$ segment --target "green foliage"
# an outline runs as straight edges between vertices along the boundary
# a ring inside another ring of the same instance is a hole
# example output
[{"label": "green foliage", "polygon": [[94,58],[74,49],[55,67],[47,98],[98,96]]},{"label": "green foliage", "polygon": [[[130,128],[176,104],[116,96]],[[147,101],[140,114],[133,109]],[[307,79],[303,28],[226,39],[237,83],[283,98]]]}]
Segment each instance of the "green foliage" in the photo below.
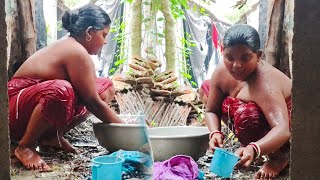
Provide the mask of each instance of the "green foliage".
[{"label": "green foliage", "polygon": [[198,86],[196,82],[194,81],[190,81],[190,82],[193,87],[197,87]]},{"label": "green foliage", "polygon": [[165,35],[161,33],[157,33],[157,36],[161,38],[164,38],[165,36]]},{"label": "green foliage", "polygon": [[187,62],[187,61],[189,57],[192,53],[191,48],[192,47],[196,46],[195,42],[190,40],[191,38],[191,34],[187,33],[185,33],[185,36],[180,40],[183,46],[182,50],[181,48],[182,58],[183,56],[182,60],[179,61],[182,65],[180,70],[179,71],[180,75],[184,78],[190,82],[193,87],[197,87],[197,84],[192,80],[193,78],[191,70],[192,70],[191,64]]},{"label": "green foliage", "polygon": [[67,7],[72,8],[81,1],[79,0],[65,0],[64,2],[66,3],[64,3]]},{"label": "green foliage", "polygon": [[189,80],[193,77],[189,74],[181,71],[182,72],[180,72],[182,76]]},{"label": "green foliage", "polygon": [[201,108],[197,109],[196,108],[197,116],[197,120],[199,124],[203,121],[205,117],[205,113],[204,109],[199,109]]},{"label": "green foliage", "polygon": [[151,21],[151,18],[149,17],[144,19],[141,21],[144,23]]},{"label": "green foliage", "polygon": [[48,33],[50,32],[50,27],[49,23],[46,23],[46,32],[48,37]]},{"label": "green foliage", "polygon": [[180,18],[185,18],[183,8],[188,9],[189,9],[188,2],[188,0],[170,0],[170,7],[172,14],[175,19]]},{"label": "green foliage", "polygon": [[161,6],[161,1],[163,0],[152,0],[152,6],[156,12],[157,11],[160,10]]},{"label": "green foliage", "polygon": [[256,1],[257,0],[247,0],[246,4],[241,8],[240,9],[236,8],[235,7],[233,11],[231,11],[233,12],[226,15],[224,16],[232,22],[235,23],[239,21],[241,16],[247,12]]},{"label": "green foliage", "polygon": [[190,48],[191,47],[192,47],[196,46],[195,42],[190,40],[191,38],[191,34],[187,33],[185,33],[185,37],[181,38],[181,40],[180,40],[183,46],[182,53],[182,54],[184,58],[185,59],[189,58],[189,55],[193,53],[192,52]]},{"label": "green foliage", "polygon": [[[184,39],[183,37],[180,41],[182,45],[181,51],[182,57],[179,61],[182,65],[179,70],[181,76],[191,83],[192,87],[197,87],[197,83],[193,81],[192,70],[190,63],[187,62],[189,57],[192,53],[191,48],[197,45],[191,40],[191,34],[186,33]],[[172,15],[175,19],[181,18],[185,18],[184,9],[190,9],[188,4],[189,0],[170,0],[170,8]],[[126,50],[122,45],[116,53],[116,60],[112,69],[110,69],[109,73],[112,74],[116,72],[118,67],[125,62],[126,62],[127,58],[124,58],[124,51]],[[156,12],[162,8],[162,0],[152,0],[150,4],[150,2],[145,0],[141,2],[143,6],[151,6],[152,10]],[[165,33],[155,32],[151,30],[150,33],[156,36],[158,44],[162,43],[163,38],[165,38]],[[149,16],[151,17],[142,17],[142,22],[146,24],[146,29],[148,32],[148,26],[149,22],[155,20],[155,17]],[[114,40],[117,40],[118,44],[123,44],[124,36],[125,37],[123,33],[119,33]],[[200,8],[196,6],[192,7],[199,11],[203,15],[208,15],[204,13],[207,11],[203,8]],[[124,33],[124,29],[121,25],[117,25],[111,28],[110,32],[116,32],[116,28],[121,29],[123,28]],[[160,17],[156,19],[157,22],[165,21],[165,17]],[[121,0],[122,3],[132,3],[133,0]],[[124,22],[123,25],[124,27]]]},{"label": "green foliage", "polygon": [[151,3],[147,1],[143,1],[142,4],[147,5],[151,5]]},{"label": "green foliage", "polygon": [[156,124],[155,120],[152,120],[150,124],[150,127],[156,127],[157,123]]},{"label": "green foliage", "polygon": [[126,23],[120,20],[124,17],[119,17],[121,18],[116,19],[112,25],[110,31],[110,33],[114,33],[118,32],[118,34],[111,40],[116,41],[117,41],[118,47],[118,48],[115,53],[115,61],[112,68],[109,71],[109,75],[111,75],[115,74],[120,67],[127,61],[127,58],[126,53],[127,55],[125,44],[124,42],[125,38],[125,33]]},{"label": "green foliage", "polygon": [[134,1],[132,0],[121,0],[120,3],[132,3]]},{"label": "green foliage", "polygon": [[62,22],[61,20],[57,22],[57,31],[61,31],[63,29]]}]

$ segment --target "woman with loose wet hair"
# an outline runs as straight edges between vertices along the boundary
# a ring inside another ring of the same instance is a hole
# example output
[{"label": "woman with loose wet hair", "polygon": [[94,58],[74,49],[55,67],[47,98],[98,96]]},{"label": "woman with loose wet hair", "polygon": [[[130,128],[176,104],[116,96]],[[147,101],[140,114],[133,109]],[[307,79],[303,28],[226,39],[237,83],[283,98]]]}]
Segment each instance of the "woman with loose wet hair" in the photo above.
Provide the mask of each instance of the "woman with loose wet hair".
[{"label": "woman with loose wet hair", "polygon": [[69,130],[87,119],[89,111],[105,123],[122,123],[118,116],[111,110],[107,103],[113,99],[115,91],[111,80],[107,78],[96,78],[94,64],[90,56],[98,53],[106,42],[106,37],[109,32],[111,20],[105,11],[101,8],[95,5],[87,5],[74,10],[66,11],[63,15],[62,20],[63,26],[71,34],[38,51],[26,60],[17,71],[8,83],[10,132],[11,139],[19,141],[19,145],[15,148],[15,155],[23,164],[28,169],[44,171],[51,171],[50,167],[46,164],[36,151],[36,142],[40,145],[47,145],[59,148],[67,152],[77,153],[76,149],[62,136]]},{"label": "woman with loose wet hair", "polygon": [[257,173],[255,177],[258,179],[271,179],[277,177],[280,172],[288,165],[289,141],[291,135],[290,131],[291,103],[291,95],[292,81],[284,74],[261,59],[260,40],[258,32],[252,27],[248,25],[234,25],[228,29],[223,38],[223,63],[218,65],[211,78],[210,90],[207,104],[206,115],[206,123],[210,131],[209,144],[212,149],[223,146],[224,135],[221,131],[221,120],[231,128],[242,145],[235,153],[241,158],[237,165],[247,167],[257,159],[263,155],[267,155],[269,158]]}]

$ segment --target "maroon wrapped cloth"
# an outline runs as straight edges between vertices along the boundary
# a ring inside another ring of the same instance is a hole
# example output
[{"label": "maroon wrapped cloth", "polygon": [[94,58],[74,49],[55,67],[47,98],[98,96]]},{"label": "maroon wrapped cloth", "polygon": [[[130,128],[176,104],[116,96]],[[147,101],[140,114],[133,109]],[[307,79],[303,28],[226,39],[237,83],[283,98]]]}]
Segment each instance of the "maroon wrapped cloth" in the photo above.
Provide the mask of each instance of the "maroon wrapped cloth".
[{"label": "maroon wrapped cloth", "polygon": [[[239,140],[241,144],[245,146],[251,142],[255,142],[263,137],[270,131],[270,127],[263,113],[257,104],[250,102],[246,103],[237,98],[234,98],[229,96],[222,102],[222,119],[228,121],[230,117],[231,124],[229,124],[229,128],[233,129],[236,136]],[[286,101],[288,110],[289,118],[289,125],[291,120],[291,109],[292,107],[291,102],[291,98]]]},{"label": "maroon wrapped cloth", "polygon": [[206,96],[208,97],[209,96],[210,88],[210,79],[209,79],[207,80],[206,80],[202,83],[201,88]]},{"label": "maroon wrapped cloth", "polygon": [[[24,134],[34,108],[39,104],[41,105],[41,110],[45,120],[57,128],[60,128],[70,123],[75,116],[84,115],[87,111],[84,105],[80,102],[71,85],[67,80],[46,80],[23,77],[14,77],[6,84],[8,85],[9,107],[9,119],[10,135],[13,140],[20,140]],[[96,86],[97,90],[100,94],[113,85],[111,80],[104,78],[96,78]]]}]

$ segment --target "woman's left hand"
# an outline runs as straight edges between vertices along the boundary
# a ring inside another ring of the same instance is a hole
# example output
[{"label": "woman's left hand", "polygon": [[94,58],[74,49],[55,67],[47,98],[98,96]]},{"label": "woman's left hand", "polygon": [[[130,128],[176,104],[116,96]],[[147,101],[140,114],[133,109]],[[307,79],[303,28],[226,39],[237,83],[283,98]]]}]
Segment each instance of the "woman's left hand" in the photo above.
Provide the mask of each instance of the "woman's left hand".
[{"label": "woman's left hand", "polygon": [[245,147],[240,147],[240,148],[236,150],[235,154],[241,158],[236,165],[237,168],[242,167],[249,167],[250,165],[253,161],[255,157],[255,151],[251,145],[249,145]]}]

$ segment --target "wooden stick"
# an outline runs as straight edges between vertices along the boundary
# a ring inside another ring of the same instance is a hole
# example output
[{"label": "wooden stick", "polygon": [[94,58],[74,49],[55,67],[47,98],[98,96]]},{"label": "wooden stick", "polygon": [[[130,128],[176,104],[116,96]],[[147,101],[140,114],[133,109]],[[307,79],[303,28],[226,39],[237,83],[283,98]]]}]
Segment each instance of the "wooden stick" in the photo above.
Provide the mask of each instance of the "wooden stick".
[{"label": "wooden stick", "polygon": [[151,117],[152,119],[157,112],[158,107],[159,108],[160,103],[158,100],[152,108],[151,111]]},{"label": "wooden stick", "polygon": [[152,107],[152,106],[154,102],[152,101],[148,102],[146,102],[145,114],[148,115],[151,107]]},{"label": "wooden stick", "polygon": [[[162,116],[160,120],[158,121],[161,122],[161,125],[163,121],[165,121],[168,116],[168,115],[170,112],[172,104],[167,104],[166,110],[165,111],[163,115],[162,113]],[[160,123],[159,124],[160,126]]]},{"label": "wooden stick", "polygon": [[130,105],[127,101],[127,94],[125,94],[121,97],[124,102],[124,103],[127,107],[129,111],[130,112],[127,112],[131,114],[133,110],[132,111],[133,107],[132,109],[131,104]]},{"label": "wooden stick", "polygon": [[[156,120],[158,120],[159,115],[161,117],[161,115],[163,112],[164,107],[165,109],[166,103],[163,103],[160,108],[156,114],[154,118]],[[160,118],[160,119],[161,119],[162,118]]]},{"label": "wooden stick", "polygon": [[121,115],[122,114],[127,112],[126,104],[125,106],[125,104],[121,97],[123,95],[121,93],[117,93],[116,98],[117,101],[119,105]]},{"label": "wooden stick", "polygon": [[143,113],[145,110],[144,101],[142,99],[140,94],[136,91],[135,93],[137,98],[138,98],[140,107]]},{"label": "wooden stick", "polygon": [[177,125],[176,121],[177,123],[179,119],[178,118],[179,114],[181,114],[183,110],[183,107],[178,105],[177,103],[177,110],[175,114],[172,119],[172,123],[171,121],[170,125]]},{"label": "wooden stick", "polygon": [[173,107],[171,111],[171,113],[169,117],[166,122],[166,126],[168,124],[170,124],[172,117],[176,112],[177,107],[175,103],[173,103]]},{"label": "wooden stick", "polygon": [[133,113],[132,111],[132,114],[138,114],[139,109],[137,107],[137,103],[133,103],[136,102],[135,99],[135,98],[132,92],[128,92],[126,97],[126,101],[131,105]]},{"label": "wooden stick", "polygon": [[190,106],[187,111],[184,115],[184,118],[180,119],[183,121],[181,123],[184,125],[188,124],[187,123],[187,118],[192,108]]},{"label": "wooden stick", "polygon": [[182,113],[179,113],[177,118],[176,119],[173,124],[179,124],[180,120],[182,116],[185,112],[186,110],[185,106],[183,106],[182,108],[181,106],[181,111],[180,112]]},{"label": "wooden stick", "polygon": [[172,114],[174,109],[172,108],[174,108],[174,104],[169,104],[169,107],[165,118],[162,118],[161,122],[161,126],[166,126],[168,121],[169,121],[169,119],[171,115]]}]

